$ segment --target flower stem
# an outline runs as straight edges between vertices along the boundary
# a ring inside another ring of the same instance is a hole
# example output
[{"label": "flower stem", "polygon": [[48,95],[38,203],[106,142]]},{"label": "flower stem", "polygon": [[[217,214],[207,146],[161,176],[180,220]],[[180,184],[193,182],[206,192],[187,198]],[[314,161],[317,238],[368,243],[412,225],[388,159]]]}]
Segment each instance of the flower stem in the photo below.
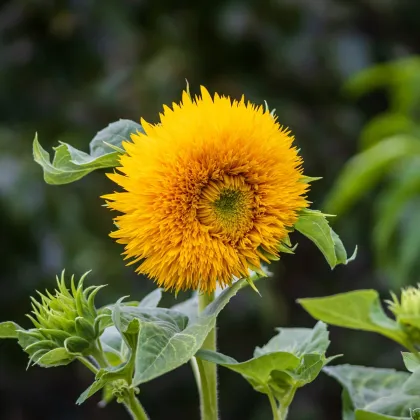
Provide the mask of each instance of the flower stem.
[{"label": "flower stem", "polygon": [[101,368],[105,368],[108,367],[108,361],[107,361],[103,351],[102,346],[99,339],[98,339],[92,351],[92,355],[98,364]]},{"label": "flower stem", "polygon": [[137,398],[133,389],[130,389],[128,396],[124,403],[133,420],[149,420],[149,418],[140,402]]},{"label": "flower stem", "polygon": [[[127,392],[122,402],[131,416],[133,420],[150,420],[139,400],[137,399],[134,388],[130,387]],[[105,355],[101,344],[99,339],[92,350],[92,355],[102,370],[110,366],[109,365]],[[98,369],[87,359],[84,357],[78,357],[77,359],[82,363],[96,375],[98,373]],[[130,386],[132,382],[131,373],[127,379],[127,382]]]},{"label": "flower stem", "polygon": [[78,356],[77,359],[78,360],[83,364],[91,371],[96,375],[98,373],[98,369],[86,358],[82,356]]},{"label": "flower stem", "polygon": [[[197,363],[200,376],[201,386],[200,398],[201,420],[218,420],[218,415],[217,383],[217,365],[200,359],[197,359]],[[213,328],[209,333],[204,342],[201,348],[216,351],[216,328]],[[199,293],[199,312],[203,311],[214,299],[214,293],[211,294]]]},{"label": "flower stem", "polygon": [[280,420],[277,403],[271,392],[268,392],[267,395],[269,399],[270,404],[272,411],[273,416],[273,420]]}]

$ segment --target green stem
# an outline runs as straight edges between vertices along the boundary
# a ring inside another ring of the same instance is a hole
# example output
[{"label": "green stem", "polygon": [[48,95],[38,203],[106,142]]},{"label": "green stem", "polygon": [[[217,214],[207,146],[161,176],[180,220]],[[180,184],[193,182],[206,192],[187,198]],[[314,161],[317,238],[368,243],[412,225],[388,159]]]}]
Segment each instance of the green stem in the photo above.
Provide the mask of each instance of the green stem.
[{"label": "green stem", "polygon": [[98,372],[98,370],[89,360],[82,356],[77,357],[77,359],[83,364],[91,371],[96,375]]},{"label": "green stem", "polygon": [[[217,365],[197,358],[197,363],[201,385],[200,400],[201,420],[218,420],[217,381]],[[204,342],[201,348],[216,351],[216,328],[213,328],[209,333]],[[203,311],[214,299],[214,293],[211,294],[199,293],[199,312]]]},{"label": "green stem", "polygon": [[280,420],[277,403],[271,392],[269,392],[267,393],[272,411],[273,416],[273,420]]},{"label": "green stem", "polygon": [[278,411],[278,420],[285,420],[287,419],[288,411],[288,407],[282,406],[281,405]]},{"label": "green stem", "polygon": [[[133,420],[150,420],[140,402],[136,397],[135,392],[133,388],[129,388],[127,395],[124,399],[123,403]],[[105,355],[101,344],[98,339],[92,351],[92,355],[100,367],[101,368],[105,368],[109,367],[109,365]],[[86,359],[81,357],[77,358],[95,374],[99,371]],[[128,383],[131,387],[132,379],[132,373],[131,371],[127,380]]]},{"label": "green stem", "polygon": [[196,357],[192,357],[190,361],[191,367],[196,383],[198,391],[200,396],[200,401],[202,397],[201,395],[202,393],[201,384],[201,380],[200,373],[197,360]]},{"label": "green stem", "polygon": [[289,392],[284,395],[280,404],[278,411],[279,420],[286,420],[287,418],[289,407],[293,400],[297,389],[296,387],[292,387],[289,391]]},{"label": "green stem", "polygon": [[94,357],[98,364],[101,368],[105,368],[109,366],[108,362],[103,352],[102,346],[99,339],[98,339],[92,351],[92,356]]},{"label": "green stem", "polygon": [[149,420],[149,418],[140,402],[137,398],[133,389],[130,389],[129,392],[128,397],[126,398],[124,403],[133,420]]}]

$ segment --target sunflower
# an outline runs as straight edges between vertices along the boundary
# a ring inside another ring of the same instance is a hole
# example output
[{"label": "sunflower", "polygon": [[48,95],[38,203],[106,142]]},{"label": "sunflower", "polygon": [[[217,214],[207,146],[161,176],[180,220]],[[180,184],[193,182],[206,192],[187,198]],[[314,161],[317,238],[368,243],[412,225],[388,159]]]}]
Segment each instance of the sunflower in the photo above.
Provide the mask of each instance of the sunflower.
[{"label": "sunflower", "polygon": [[133,263],[140,263],[136,271],[150,276],[163,288],[177,290],[193,289],[212,293],[218,284],[223,287],[231,284],[233,278],[248,277],[250,270],[259,270],[262,264],[278,257],[281,243],[288,240],[288,234],[297,220],[299,210],[308,206],[305,196],[308,186],[302,173],[302,160],[293,144],[294,137],[280,125],[269,111],[244,100],[234,102],[228,97],[215,95],[213,99],[203,86],[200,95],[192,99],[188,92],[183,92],[181,104],[173,104],[172,109],[166,106],[160,117],[160,124],[154,125],[141,121],[145,132],[131,135],[132,142],[122,143],[126,153],[121,156],[117,173],[108,174],[109,178],[125,190],[104,196],[110,209],[123,213],[114,218],[117,230],[110,235],[125,246],[125,256]]}]

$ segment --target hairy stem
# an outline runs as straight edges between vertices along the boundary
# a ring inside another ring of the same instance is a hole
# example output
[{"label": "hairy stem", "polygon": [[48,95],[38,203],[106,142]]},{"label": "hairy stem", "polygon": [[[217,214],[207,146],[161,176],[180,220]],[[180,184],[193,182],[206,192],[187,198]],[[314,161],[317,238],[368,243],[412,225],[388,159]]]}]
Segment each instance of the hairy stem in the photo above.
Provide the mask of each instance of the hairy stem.
[{"label": "hairy stem", "polygon": [[269,399],[270,404],[272,411],[273,416],[273,420],[280,420],[277,403],[271,392],[268,392],[267,395]]},{"label": "hairy stem", "polygon": [[[214,364],[197,358],[198,369],[200,376],[201,387],[200,398],[201,420],[218,420],[218,415],[217,383],[217,366]],[[209,333],[204,342],[201,348],[216,351],[216,328],[213,328]],[[199,296],[199,312],[203,311],[209,303],[210,304],[214,299],[214,293],[210,294],[201,293]]]},{"label": "hairy stem", "polygon": [[292,387],[287,394],[283,396],[282,400],[278,409],[278,419],[281,420],[286,420],[288,413],[290,405],[292,402],[294,398],[297,389],[296,387]]},{"label": "hairy stem", "polygon": [[86,358],[82,356],[78,356],[77,359],[78,360],[84,365],[91,371],[96,375],[98,373],[98,369]]},{"label": "hairy stem", "polygon": [[146,412],[140,402],[137,398],[133,389],[130,389],[128,395],[128,396],[125,400],[124,405],[125,405],[133,420],[149,420],[149,418],[146,413]]},{"label": "hairy stem", "polygon": [[[140,402],[137,398],[133,387],[131,387],[132,383],[132,372],[130,372],[130,376],[126,378],[127,382],[130,386],[122,402],[126,408],[133,420],[150,420]],[[92,356],[98,364],[100,368],[104,369],[110,366],[109,365],[105,355],[101,344],[98,339],[92,351]],[[82,356],[76,358],[96,375],[99,370],[86,358]]]}]

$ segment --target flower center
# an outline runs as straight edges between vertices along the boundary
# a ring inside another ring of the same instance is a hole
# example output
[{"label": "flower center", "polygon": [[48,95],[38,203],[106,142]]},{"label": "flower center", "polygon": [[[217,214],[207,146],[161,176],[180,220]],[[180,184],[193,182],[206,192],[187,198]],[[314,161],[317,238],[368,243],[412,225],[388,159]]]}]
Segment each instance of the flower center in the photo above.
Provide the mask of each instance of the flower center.
[{"label": "flower center", "polygon": [[241,239],[245,233],[251,229],[253,225],[253,210],[255,207],[255,194],[251,186],[245,183],[241,177],[225,177],[224,181],[211,181],[202,191],[197,210],[198,219],[202,225],[206,226],[208,230],[213,236],[224,237],[230,241],[234,241]]}]

